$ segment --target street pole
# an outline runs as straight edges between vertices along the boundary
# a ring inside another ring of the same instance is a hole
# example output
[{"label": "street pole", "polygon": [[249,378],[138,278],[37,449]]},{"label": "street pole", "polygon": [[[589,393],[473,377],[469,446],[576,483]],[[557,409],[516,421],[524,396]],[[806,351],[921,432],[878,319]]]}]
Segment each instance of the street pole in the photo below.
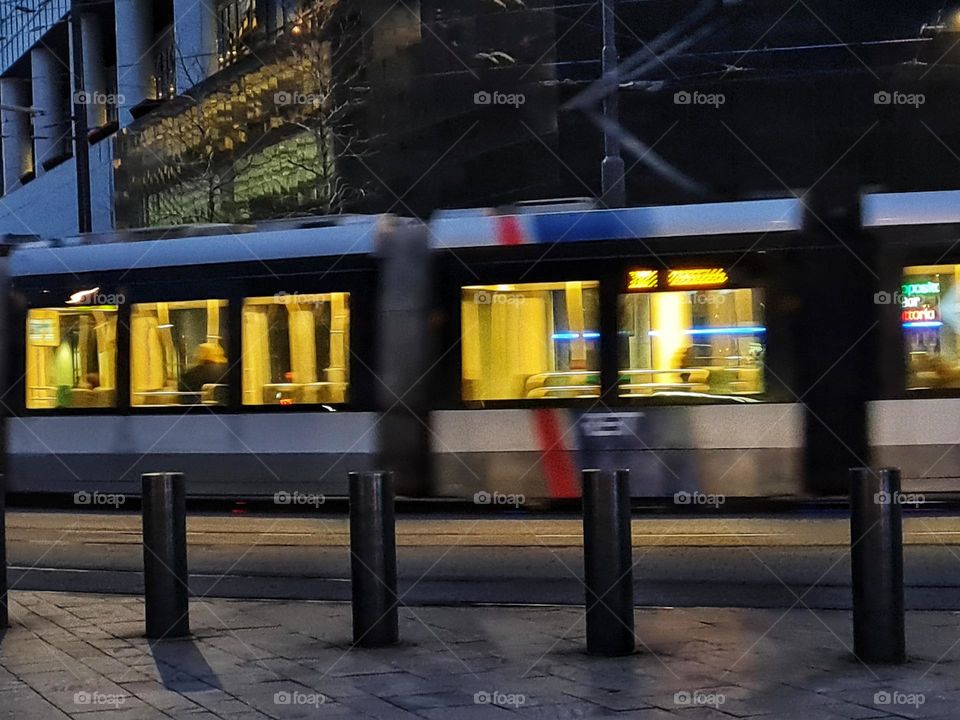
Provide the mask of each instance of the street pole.
[{"label": "street pole", "polygon": [[603,116],[608,122],[604,129],[604,148],[605,156],[602,162],[601,173],[602,203],[608,207],[623,207],[626,203],[624,172],[624,163],[620,153],[620,139],[611,129],[619,124],[619,85],[616,81],[619,59],[616,44],[616,0],[603,0],[602,9],[603,46],[602,53],[602,73],[609,89],[603,100]]},{"label": "street pole", "polygon": [[78,233],[92,232],[91,192],[89,168],[89,149],[86,98],[83,74],[82,24],[80,8],[81,4],[80,0],[71,0],[70,18],[73,76],[73,131],[77,189],[78,221]]}]

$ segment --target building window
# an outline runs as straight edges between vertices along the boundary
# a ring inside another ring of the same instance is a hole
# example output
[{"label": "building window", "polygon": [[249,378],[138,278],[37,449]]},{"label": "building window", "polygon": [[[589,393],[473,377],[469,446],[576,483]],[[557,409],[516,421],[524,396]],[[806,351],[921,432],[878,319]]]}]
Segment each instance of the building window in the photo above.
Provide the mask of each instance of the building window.
[{"label": "building window", "polygon": [[595,280],[507,285],[470,286],[462,288],[462,398],[469,402],[496,400],[581,398],[599,396],[599,284]]},{"label": "building window", "polygon": [[154,43],[154,72],[153,76],[154,86],[154,98],[158,100],[170,99],[176,96],[177,92],[176,83],[176,54],[173,31],[173,26],[169,25],[160,32]]},{"label": "building window", "polygon": [[960,388],[960,315],[957,311],[960,265],[910,266],[904,269],[903,282],[899,296],[877,297],[891,302],[898,301],[907,356],[907,388],[912,390],[946,388]]},{"label": "building window", "polygon": [[31,409],[116,407],[116,348],[117,306],[103,306],[30,309],[27,316],[26,339],[26,407]]},{"label": "building window", "polygon": [[341,404],[347,401],[349,382],[349,328],[350,324],[349,293],[328,293],[324,294],[298,294],[248,298],[244,302],[242,319],[243,375],[243,405]]},{"label": "building window", "polygon": [[250,35],[257,26],[256,7],[256,0],[220,0],[218,7],[218,60],[221,68],[230,65],[247,52],[247,45]]},{"label": "building window", "polygon": [[131,404],[135,406],[160,406],[201,404],[215,406],[228,404],[228,374],[227,301],[206,300],[133,304],[131,315]]},{"label": "building window", "polygon": [[[640,270],[629,273],[627,287],[632,291],[620,296],[619,345],[620,391],[621,397],[643,397],[655,395],[749,395],[763,392],[763,363],[766,329],[763,324],[762,291],[755,289],[729,289],[715,286],[726,284],[726,274],[721,271],[699,270],[667,271]],[[660,287],[681,288],[697,284],[699,288],[658,291]]]}]

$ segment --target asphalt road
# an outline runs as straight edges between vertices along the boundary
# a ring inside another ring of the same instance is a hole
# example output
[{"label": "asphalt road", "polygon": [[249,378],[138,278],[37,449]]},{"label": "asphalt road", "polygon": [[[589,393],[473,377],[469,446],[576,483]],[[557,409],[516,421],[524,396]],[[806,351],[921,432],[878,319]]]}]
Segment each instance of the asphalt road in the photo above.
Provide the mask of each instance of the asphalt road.
[{"label": "asphalt road", "polygon": [[[725,606],[844,609],[850,606],[849,532],[847,519],[835,513],[827,516],[709,519],[682,517],[637,518],[633,522],[634,572],[637,604],[657,606]],[[515,603],[583,603],[581,533],[580,520],[549,517],[445,519],[402,516],[397,520],[400,591],[406,604]],[[192,516],[188,522],[190,585],[196,595],[336,600],[349,600],[349,529],[344,517]],[[13,588],[136,593],[142,591],[141,523],[138,514],[100,514],[9,512],[7,519],[9,578]],[[960,518],[921,516],[905,519],[905,570],[907,606],[914,609],[960,609]]]}]

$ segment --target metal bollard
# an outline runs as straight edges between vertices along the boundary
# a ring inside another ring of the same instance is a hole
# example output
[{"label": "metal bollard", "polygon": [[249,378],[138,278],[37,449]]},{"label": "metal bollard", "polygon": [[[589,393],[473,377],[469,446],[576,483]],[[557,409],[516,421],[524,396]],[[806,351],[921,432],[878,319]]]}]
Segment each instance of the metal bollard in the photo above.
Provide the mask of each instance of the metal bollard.
[{"label": "metal bollard", "polygon": [[183,473],[151,473],[142,475],[142,501],[146,636],[151,639],[186,637],[190,635],[189,620],[188,580],[186,533],[185,483]]},{"label": "metal bollard", "polygon": [[394,496],[394,478],[390,472],[349,473],[353,636],[355,644],[368,648],[392,645],[399,642],[395,519]]},{"label": "metal bollard", "polygon": [[899,468],[884,468],[877,474],[866,468],[851,468],[850,473],[851,495],[851,556],[853,603],[854,654],[864,662],[901,664],[906,660],[903,574],[902,511],[898,501],[901,485],[901,476]]},{"label": "metal bollard", "polygon": [[611,656],[631,654],[635,649],[629,470],[617,470],[613,477],[599,470],[583,470],[583,534],[586,600],[586,623],[587,651],[592,654]]}]

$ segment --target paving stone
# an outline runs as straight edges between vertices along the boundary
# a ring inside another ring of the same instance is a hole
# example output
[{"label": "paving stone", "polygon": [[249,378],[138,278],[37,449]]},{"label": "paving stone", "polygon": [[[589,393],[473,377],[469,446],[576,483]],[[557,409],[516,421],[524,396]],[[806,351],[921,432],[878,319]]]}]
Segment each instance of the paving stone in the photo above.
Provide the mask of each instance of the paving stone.
[{"label": "paving stone", "polygon": [[[638,609],[637,626],[642,642],[638,653],[616,659],[585,655],[581,608],[402,608],[400,645],[375,651],[351,646],[349,607],[346,603],[305,603],[208,599],[193,602],[193,638],[152,645],[142,637],[142,598],[12,592],[13,627],[0,640],[0,718],[171,718],[252,720],[256,718],[361,717],[404,720],[412,718],[560,718],[627,717],[642,720],[869,720],[879,717],[955,719],[960,696],[960,645],[951,650],[960,616],[950,612],[914,612],[907,617],[911,662],[901,667],[866,668],[850,656],[850,613],[735,609]],[[677,692],[723,695],[723,703],[677,702]],[[922,694],[923,703],[879,702],[877,693]],[[76,701],[81,692],[124,698],[113,705]]]}]

